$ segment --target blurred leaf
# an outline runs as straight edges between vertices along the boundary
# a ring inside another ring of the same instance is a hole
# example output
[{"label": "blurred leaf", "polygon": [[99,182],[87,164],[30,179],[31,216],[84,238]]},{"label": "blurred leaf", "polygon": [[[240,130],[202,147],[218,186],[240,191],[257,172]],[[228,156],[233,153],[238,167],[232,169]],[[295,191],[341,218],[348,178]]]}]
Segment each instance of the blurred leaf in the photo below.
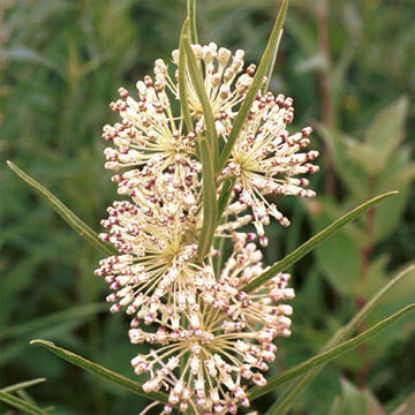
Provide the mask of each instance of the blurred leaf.
[{"label": "blurred leaf", "polygon": [[339,60],[335,64],[331,71],[330,76],[332,88],[332,93],[333,107],[336,114],[336,118],[337,120],[340,110],[340,103],[344,93],[346,87],[348,71],[349,71],[353,56],[355,52],[355,49],[346,47],[342,53]]},{"label": "blurred leaf", "polygon": [[397,101],[387,107],[378,113],[366,131],[364,140],[373,150],[372,157],[373,173],[379,172],[384,167],[403,138],[403,129],[405,125],[408,109],[408,101],[406,97],[402,97]]},{"label": "blurred leaf", "polygon": [[327,67],[327,62],[324,57],[324,56],[319,53],[313,55],[299,63],[296,68],[299,73],[305,73],[311,71],[317,71],[328,68]]},{"label": "blurred leaf", "polygon": [[368,274],[365,280],[360,280],[356,287],[356,291],[353,293],[355,298],[359,296],[366,300],[373,296],[386,282],[388,279],[386,271],[387,264],[390,259],[390,256],[386,254],[379,256],[375,258],[370,262]]},{"label": "blurred leaf", "polygon": [[333,156],[335,169],[337,173],[347,187],[350,192],[354,195],[356,199],[364,199],[368,193],[369,184],[367,176],[364,170],[350,155],[351,150],[356,143],[354,139],[322,124],[317,124],[317,130],[330,149]]},{"label": "blurred leaf", "polygon": [[[351,237],[344,232],[339,231],[328,240],[321,243],[315,250],[318,266],[322,270],[324,275],[334,289],[339,293],[345,295],[350,294],[356,291],[359,281],[361,270],[361,258],[359,246],[355,243]],[[330,211],[330,207],[331,201],[320,198],[318,207],[315,214],[311,215],[314,231],[327,227],[333,220],[333,216]]]},{"label": "blurred leaf", "polygon": [[289,267],[297,262],[304,256],[317,247],[322,242],[345,225],[358,217],[359,215],[386,199],[397,194],[396,192],[390,192],[375,197],[361,204],[338,219],[330,225],[316,234],[303,244],[280,261],[270,267],[261,275],[247,285],[244,289],[246,291],[250,291],[260,286],[279,272],[285,271]]},{"label": "blurred leaf", "polygon": [[14,164],[8,160],[8,165],[14,172],[37,192],[46,199],[46,200],[59,215],[74,229],[84,238],[97,247],[104,253],[108,255],[113,255],[115,252],[113,248],[101,241],[96,233],[57,198],[43,186],[26,174]]},{"label": "blurred leaf", "polygon": [[41,257],[38,255],[32,254],[34,255],[24,257],[25,259],[15,264],[13,269],[7,274],[0,279],[1,300],[0,303],[0,328],[6,325],[11,314],[17,306],[12,299],[17,297],[19,293],[30,287],[34,278],[34,271],[38,268]]},{"label": "blurred leaf", "polygon": [[0,391],[8,393],[10,393],[33,386],[37,385],[46,381],[46,378],[37,378],[32,380],[23,382],[17,383],[16,384],[1,388]]},{"label": "blurred leaf", "polygon": [[[415,309],[415,303],[400,310],[396,313],[388,317],[357,336],[340,344],[324,353],[318,355],[293,368],[287,370],[282,374],[268,379],[266,386],[262,387],[255,387],[250,394],[251,400],[256,399],[271,391],[276,387],[287,382],[300,375],[306,373],[315,367],[329,363],[338,357],[362,344],[378,334],[384,329],[391,325],[399,319]],[[274,412],[270,411],[270,415],[276,415],[281,413],[275,410]],[[288,401],[287,399],[286,405],[288,405]]]},{"label": "blurred leaf", "polygon": [[356,414],[377,415],[381,415],[385,413],[384,409],[372,394],[367,390],[362,391],[357,388],[347,380],[343,378],[341,381],[342,389],[342,396],[337,398],[333,403],[329,415],[349,415]]},{"label": "blurred leaf", "polygon": [[342,391],[342,396],[335,399],[328,415],[338,415],[367,414],[367,407],[366,403],[365,398],[360,391],[349,382],[345,379],[341,379]]},{"label": "blurred leaf", "polygon": [[22,61],[30,63],[40,64],[59,73],[60,72],[59,68],[55,64],[55,63],[46,58],[40,54],[36,51],[32,49],[24,47],[15,47],[6,50],[6,54],[7,58],[13,61]]},{"label": "blurred leaf", "polygon": [[45,411],[40,408],[33,405],[25,401],[10,394],[0,390],[0,400],[17,409],[29,414],[36,415],[48,415]]},{"label": "blurred leaf", "polygon": [[296,43],[296,47],[302,52],[302,56],[308,57],[315,53],[318,48],[317,37],[316,32],[313,26],[312,22],[304,18],[299,14],[290,13],[287,19],[288,33],[294,38]]},{"label": "blurred leaf", "polygon": [[142,390],[142,386],[137,382],[131,380],[109,369],[90,361],[83,357],[63,348],[57,346],[51,342],[43,340],[32,340],[30,344],[44,347],[62,359],[91,373],[102,379],[104,379],[120,387],[138,395],[144,397],[162,402],[166,402],[167,398],[165,394],[158,392],[146,393]]},{"label": "blurred leaf", "polygon": [[0,331],[0,337],[2,340],[26,335],[31,332],[45,329],[49,329],[53,326],[60,326],[68,321],[71,324],[79,322],[79,320],[98,313],[107,309],[108,305],[104,303],[102,304],[94,304],[84,305],[59,312],[34,320],[22,324],[17,326],[13,326],[4,330]]},{"label": "blurred leaf", "polygon": [[377,178],[376,187],[376,192],[381,191],[386,191],[391,189],[395,189],[399,190],[399,194],[390,204],[378,207],[375,214],[373,228],[373,241],[377,243],[389,237],[397,228],[402,219],[402,215],[407,204],[410,192],[410,183],[415,179],[415,164],[411,162],[411,155],[409,149],[405,148],[391,157],[388,164]]}]

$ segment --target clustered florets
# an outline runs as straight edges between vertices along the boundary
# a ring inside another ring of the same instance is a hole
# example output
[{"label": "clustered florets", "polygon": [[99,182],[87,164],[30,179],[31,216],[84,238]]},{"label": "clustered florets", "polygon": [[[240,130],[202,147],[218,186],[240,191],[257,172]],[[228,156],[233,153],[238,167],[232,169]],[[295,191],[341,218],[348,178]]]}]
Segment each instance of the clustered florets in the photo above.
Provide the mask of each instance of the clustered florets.
[{"label": "clustered florets", "polygon": [[[276,346],[272,343],[276,336],[289,336],[291,306],[280,303],[294,298],[294,291],[287,286],[290,275],[280,273],[258,288],[249,292],[243,289],[266,270],[262,263],[262,255],[253,241],[258,235],[261,246],[267,243],[264,228],[273,218],[286,227],[289,220],[264,196],[293,195],[312,198],[314,191],[306,189],[309,181],[297,175],[316,172],[318,168],[311,163],[318,155],[316,151],[303,152],[309,143],[310,127],[292,135],[286,131],[293,118],[292,99],[259,91],[227,162],[217,176],[217,195],[228,178],[235,182],[224,213],[225,221],[218,224],[215,236],[232,242],[233,249],[220,271],[217,267],[220,253],[214,247],[202,261],[198,256],[198,240],[203,220],[201,175],[202,167],[198,159],[197,139],[205,133],[203,111],[190,77],[186,74],[189,108],[194,122],[194,131],[186,132],[183,119],[174,115],[171,97],[179,99],[178,69],[171,76],[168,66],[160,59],[155,62],[154,78],[147,76],[137,83],[138,99],[133,99],[125,89],[119,89],[121,99],[110,105],[113,110],[120,113],[122,122],[104,127],[103,138],[113,145],[105,149],[106,168],[118,172],[112,177],[118,188],[118,193],[130,199],[115,202],[108,209],[109,218],[101,222],[106,231],[100,237],[115,246],[119,254],[102,260],[96,274],[105,278],[113,292],[107,297],[113,313],[123,309],[131,318],[130,341],[134,344],[147,344],[149,351],[138,355],[131,362],[136,374],[149,373],[149,378],[142,387],[147,392],[166,390],[169,398],[161,413],[170,414],[174,410],[204,415],[236,414],[239,406],[249,407],[247,387],[251,384],[264,385],[266,381],[262,374],[275,358]],[[244,71],[244,51],[238,50],[235,54],[212,43],[207,46],[193,45],[193,52],[203,73],[204,85],[212,108],[219,139],[225,143],[232,128],[233,121],[253,79],[256,67],[252,64]],[[240,227],[253,224],[257,233],[242,232]],[[179,51],[173,51],[173,65],[179,65]]]}]

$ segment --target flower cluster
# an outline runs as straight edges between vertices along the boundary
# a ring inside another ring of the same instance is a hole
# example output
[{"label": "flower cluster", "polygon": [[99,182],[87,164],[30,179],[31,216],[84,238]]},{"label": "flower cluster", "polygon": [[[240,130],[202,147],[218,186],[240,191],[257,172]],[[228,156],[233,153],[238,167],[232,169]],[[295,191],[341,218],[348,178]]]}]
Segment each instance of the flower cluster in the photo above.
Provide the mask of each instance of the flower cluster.
[{"label": "flower cluster", "polygon": [[[173,100],[179,99],[178,70],[172,70],[160,59],[155,62],[154,77],[147,76],[137,83],[138,96],[134,99],[124,88],[120,89],[120,99],[110,105],[121,116],[121,122],[104,127],[103,139],[111,144],[105,151],[107,169],[115,171],[113,179],[123,200],[114,202],[108,209],[109,217],[101,222],[106,231],[100,237],[115,247],[119,254],[101,260],[96,274],[104,278],[113,292],[107,297],[112,313],[124,309],[131,319],[130,343],[148,345],[148,351],[133,358],[131,363],[137,375],[149,374],[143,388],[146,392],[165,391],[167,395],[161,414],[170,414],[174,411],[205,415],[236,414],[239,406],[249,407],[249,384],[263,385],[267,382],[263,375],[275,357],[276,347],[273,342],[276,337],[290,335],[291,306],[284,303],[294,297],[294,290],[288,287],[289,274],[279,273],[255,290],[247,291],[245,287],[268,269],[262,264],[262,254],[254,242],[258,238],[260,245],[266,245],[265,227],[272,217],[286,227],[290,222],[266,196],[293,195],[303,197],[314,197],[314,192],[307,189],[308,181],[298,175],[318,171],[311,162],[318,156],[316,151],[307,151],[311,128],[290,135],[286,129],[293,119],[292,99],[259,91],[227,161],[216,177],[218,199],[225,183],[231,179],[234,184],[223,213],[224,221],[218,221],[215,240],[223,239],[232,245],[231,255],[224,259],[219,249],[212,247],[204,258],[199,258],[198,245],[204,219],[202,178],[203,171],[199,158],[198,140],[205,134],[203,111],[190,74],[186,73],[188,106],[194,123],[193,131],[187,131],[181,116],[174,113]],[[226,143],[239,107],[251,85],[255,70],[254,64],[244,70],[244,51],[233,53],[212,43],[206,46],[192,45],[193,52],[203,75],[204,84],[214,117],[219,140]],[[173,51],[173,66],[179,64],[179,51]],[[256,233],[240,230],[245,225],[253,225]]]}]

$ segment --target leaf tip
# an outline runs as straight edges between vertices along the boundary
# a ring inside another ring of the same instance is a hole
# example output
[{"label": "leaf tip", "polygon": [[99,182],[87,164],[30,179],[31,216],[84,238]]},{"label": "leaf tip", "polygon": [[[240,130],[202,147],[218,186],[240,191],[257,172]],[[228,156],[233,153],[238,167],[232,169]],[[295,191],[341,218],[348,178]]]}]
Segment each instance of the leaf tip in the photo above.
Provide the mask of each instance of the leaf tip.
[{"label": "leaf tip", "polygon": [[52,342],[40,339],[34,339],[29,342],[30,345],[50,346],[54,346],[54,343]]},{"label": "leaf tip", "polygon": [[384,197],[387,197],[396,196],[400,194],[400,191],[398,190],[392,190],[394,191],[390,191],[383,194]]}]

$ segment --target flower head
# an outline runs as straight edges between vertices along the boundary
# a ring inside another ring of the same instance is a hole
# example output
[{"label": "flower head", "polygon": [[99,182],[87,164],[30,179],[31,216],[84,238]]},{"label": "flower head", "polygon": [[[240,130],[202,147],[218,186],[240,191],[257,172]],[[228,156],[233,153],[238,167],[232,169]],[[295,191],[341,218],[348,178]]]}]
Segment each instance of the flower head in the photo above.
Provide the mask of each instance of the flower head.
[{"label": "flower head", "polygon": [[295,195],[301,197],[313,197],[315,192],[306,188],[309,183],[307,179],[298,176],[307,173],[315,173],[319,168],[311,163],[318,155],[318,151],[304,151],[309,144],[310,140],[311,128],[304,128],[301,132],[289,135],[287,127],[293,121],[293,114],[292,99],[281,95],[274,97],[272,93],[268,92],[264,95],[258,93],[245,124],[234,145],[231,157],[222,173],[222,177],[236,177],[236,184],[234,189],[237,195],[236,204],[230,206],[230,211],[240,212],[250,207],[253,213],[255,226],[261,239],[264,235],[263,225],[267,225],[272,217],[284,226],[289,226],[289,220],[280,212],[275,204],[267,200],[265,196]]},{"label": "flower head", "polygon": [[150,374],[150,379],[142,386],[146,392],[157,391],[163,388],[169,392],[169,399],[163,414],[171,413],[174,406],[185,412],[191,405],[195,413],[210,414],[236,414],[238,406],[249,407],[247,388],[249,384],[265,385],[266,381],[261,372],[266,371],[275,357],[276,347],[272,342],[275,337],[289,335],[291,307],[277,302],[293,298],[293,290],[286,287],[289,275],[279,274],[268,284],[251,293],[242,292],[242,286],[262,271],[261,256],[253,244],[241,246],[247,238],[243,235],[239,235],[235,250],[228,261],[218,282],[208,276],[214,273],[206,266],[200,277],[205,279],[204,289],[210,291],[210,295],[198,296],[196,304],[192,307],[186,306],[179,311],[174,303],[163,306],[160,328],[155,332],[146,332],[134,324],[129,334],[133,344],[148,342],[152,346],[149,354],[139,354],[131,361],[137,375],[146,372]]},{"label": "flower head", "polygon": [[189,171],[188,180],[179,180],[176,176],[176,172],[147,177],[138,171],[132,171],[125,174],[119,184],[121,192],[130,194],[133,203],[125,201],[116,202],[108,209],[109,218],[101,223],[108,231],[101,238],[112,243],[120,254],[102,260],[96,273],[105,278],[115,292],[108,297],[108,301],[113,302],[112,311],[117,311],[123,307],[127,307],[127,313],[136,315],[147,323],[154,321],[162,298],[167,294],[174,295],[178,290],[189,295],[194,295],[194,276],[198,269],[195,259],[197,248],[196,238],[200,215],[192,175]]}]

